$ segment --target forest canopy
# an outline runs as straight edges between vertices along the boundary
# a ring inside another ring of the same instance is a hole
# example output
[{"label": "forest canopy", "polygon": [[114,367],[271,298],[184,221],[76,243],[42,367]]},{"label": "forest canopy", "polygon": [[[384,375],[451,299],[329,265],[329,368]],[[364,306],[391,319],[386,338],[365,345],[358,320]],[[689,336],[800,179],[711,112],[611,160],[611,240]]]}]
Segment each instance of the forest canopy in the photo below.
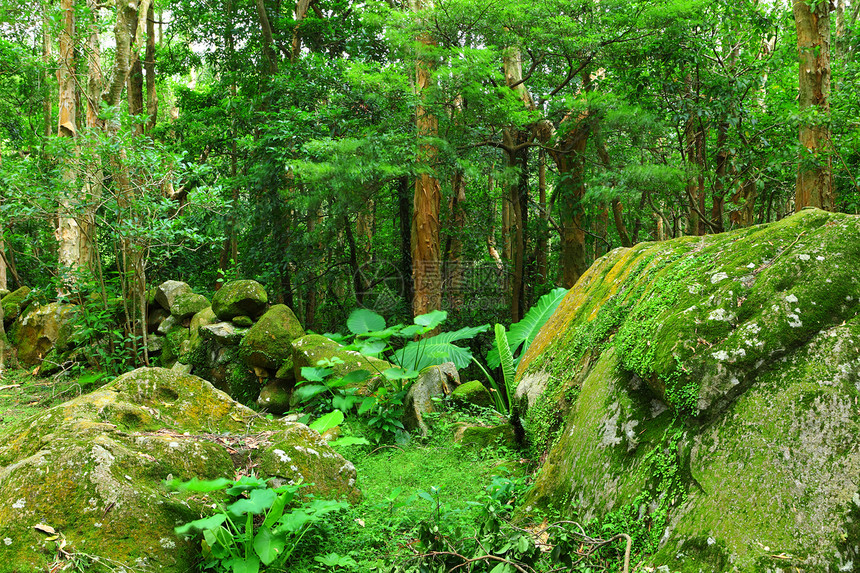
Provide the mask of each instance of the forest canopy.
[{"label": "forest canopy", "polygon": [[336,330],[355,307],[364,307],[401,320],[437,309],[448,310],[452,326],[518,321],[540,296],[559,286],[571,287],[593,261],[617,247],[687,235],[704,235],[777,220],[806,206],[851,213],[860,211],[858,105],[858,2],[803,0],[500,0],[276,1],[132,0],[128,2],[0,0],[0,289],[27,285],[48,298],[67,295],[129,300],[127,328],[141,322],[146,289],[167,279],[184,280],[203,293],[234,277],[253,278],[265,285],[271,300],[288,304],[308,330]]}]

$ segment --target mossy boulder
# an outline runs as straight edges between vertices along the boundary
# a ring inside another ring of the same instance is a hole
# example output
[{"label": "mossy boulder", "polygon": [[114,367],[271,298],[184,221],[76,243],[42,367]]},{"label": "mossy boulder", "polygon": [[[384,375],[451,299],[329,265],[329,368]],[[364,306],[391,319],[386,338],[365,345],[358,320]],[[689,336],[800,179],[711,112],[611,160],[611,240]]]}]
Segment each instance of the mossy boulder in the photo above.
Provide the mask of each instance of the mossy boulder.
[{"label": "mossy boulder", "polygon": [[0,437],[0,539],[4,539],[0,573],[45,570],[54,557],[54,544],[33,527],[40,524],[52,527],[65,537],[67,550],[106,558],[119,568],[177,573],[192,570],[199,557],[199,542],[174,535],[173,527],[211,511],[212,497],[168,491],[161,482],[170,477],[181,479],[231,477],[252,467],[261,476],[285,482],[303,480],[316,495],[357,500],[361,493],[355,488],[355,471],[351,464],[327,446],[319,435],[301,424],[265,420],[199,378],[156,368],[136,370],[95,391],[4,429]]},{"label": "mossy boulder", "polygon": [[343,377],[354,371],[364,370],[368,372],[368,377],[357,387],[360,394],[369,395],[379,387],[383,380],[382,372],[393,366],[385,360],[365,356],[356,351],[346,349],[341,345],[324,336],[316,334],[308,334],[292,341],[293,352],[294,374],[296,382],[304,380],[301,374],[301,367],[317,367],[320,361],[328,361],[332,370],[331,377],[338,378]]},{"label": "mossy boulder", "polygon": [[23,286],[18,289],[4,296],[0,300],[0,304],[3,308],[3,317],[4,323],[7,327],[12,324],[26,308],[27,304],[27,297],[32,290],[27,286]]},{"label": "mossy boulder", "polygon": [[190,292],[180,294],[175,297],[171,306],[170,311],[171,315],[180,321],[184,321],[190,318],[197,313],[211,306],[207,298],[199,294]]},{"label": "mossy boulder", "polygon": [[488,408],[494,407],[494,401],[488,389],[478,380],[472,380],[461,385],[454,389],[451,395],[452,402],[462,405],[473,405]]},{"label": "mossy boulder", "polygon": [[74,321],[78,314],[78,306],[55,303],[38,306],[32,306],[15,322],[10,331],[10,335],[17,349],[18,360],[22,366],[29,367],[41,364],[43,358],[56,346],[57,351],[61,353],[69,349],[70,340],[74,330]]},{"label": "mossy boulder", "polygon": [[264,386],[261,390],[256,402],[259,408],[275,414],[281,414],[287,412],[291,406],[290,398],[294,380],[287,380],[275,378]]},{"label": "mossy boulder", "polygon": [[251,367],[265,368],[275,371],[284,366],[292,367],[292,341],[303,336],[305,332],[292,310],[285,305],[280,304],[272,307],[249,329],[241,342],[242,351],[247,365]]},{"label": "mossy boulder", "polygon": [[260,316],[265,311],[268,301],[267,293],[261,284],[252,280],[240,280],[227,283],[216,292],[212,300],[212,308],[216,316],[222,320],[229,320],[237,316],[244,315],[252,317]]},{"label": "mossy boulder", "polygon": [[201,341],[199,329],[203,326],[210,324],[213,324],[218,321],[210,306],[196,313],[191,319],[189,327],[189,340],[192,353],[199,345]]},{"label": "mossy boulder", "polygon": [[173,314],[173,308],[177,297],[187,294],[193,294],[191,288],[186,282],[169,280],[162,283],[156,287],[154,294],[155,301],[163,308]]},{"label": "mossy boulder", "polygon": [[503,424],[492,426],[487,426],[464,423],[459,423],[455,425],[453,435],[453,441],[464,446],[471,447],[480,450],[493,447],[503,447],[514,449],[517,447],[514,429],[511,424]]},{"label": "mossy boulder", "polygon": [[602,519],[636,535],[635,543],[653,554],[647,564],[682,572],[847,571],[860,560],[860,479],[860,413],[855,406],[860,394],[860,286],[855,265],[860,258],[860,218],[808,209],[779,222],[706,237],[688,237],[612,251],[585,272],[538,335],[518,367],[516,397],[527,436],[538,454],[549,450],[523,511],[552,506],[570,514],[575,506],[578,520]]},{"label": "mossy boulder", "polygon": [[435,401],[449,396],[460,384],[459,372],[453,362],[449,362],[425,367],[412,384],[404,400],[404,406],[405,410],[403,422],[407,430],[419,429],[424,436],[429,435],[429,428],[423,420],[423,414],[436,412]]}]

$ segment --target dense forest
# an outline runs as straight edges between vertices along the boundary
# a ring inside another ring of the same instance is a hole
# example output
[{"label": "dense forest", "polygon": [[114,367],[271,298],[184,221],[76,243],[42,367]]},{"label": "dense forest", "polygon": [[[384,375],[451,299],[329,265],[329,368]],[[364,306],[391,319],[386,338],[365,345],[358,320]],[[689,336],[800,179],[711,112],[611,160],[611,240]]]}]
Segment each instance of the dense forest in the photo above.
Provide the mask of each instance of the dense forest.
[{"label": "dense forest", "polygon": [[860,571],[860,413],[860,216],[860,0],[308,0],[0,0],[0,540],[0,573],[32,571],[334,571],[514,573]]},{"label": "dense forest", "polygon": [[[184,280],[206,293],[226,279],[243,276],[263,282],[272,298],[293,308],[306,327],[320,332],[338,328],[357,305],[402,318],[446,308],[454,325],[517,321],[539,297],[556,286],[570,287],[593,261],[616,247],[686,235],[704,235],[779,219],[808,205],[855,214],[860,209],[857,75],[858,9],[856,3],[811,1],[779,2],[705,0],[645,1],[473,0],[361,2],[318,0],[203,3],[183,0],[104,3],[93,1],[30,2],[6,0],[0,8],[0,240],[0,287],[27,285],[47,294],[90,292],[129,300],[165,279]],[[142,313],[129,309],[129,332]]]}]

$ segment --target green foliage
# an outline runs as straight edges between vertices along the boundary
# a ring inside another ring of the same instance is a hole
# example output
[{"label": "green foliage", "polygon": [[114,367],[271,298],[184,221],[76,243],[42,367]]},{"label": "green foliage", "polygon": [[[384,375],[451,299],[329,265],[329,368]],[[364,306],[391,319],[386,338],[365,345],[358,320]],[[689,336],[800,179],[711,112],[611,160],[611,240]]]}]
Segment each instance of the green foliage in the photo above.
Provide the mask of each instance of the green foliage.
[{"label": "green foliage", "polygon": [[301,485],[286,485],[272,489],[264,480],[253,476],[244,476],[236,480],[221,479],[209,481],[192,480],[184,482],[175,479],[164,483],[167,487],[181,491],[208,493],[224,490],[231,503],[219,505],[215,514],[185,524],[175,528],[177,535],[195,535],[202,532],[203,566],[206,570],[237,573],[257,573],[263,567],[281,568],[285,566],[304,538],[333,514],[346,509],[348,504],[343,502],[305,498],[300,495]]},{"label": "green foliage", "polygon": [[[569,289],[557,288],[542,296],[535,305],[531,307],[522,320],[512,325],[506,335],[508,347],[511,353],[516,355],[519,350],[515,363],[517,365],[539,331],[554,312]],[[499,345],[487,354],[487,363],[489,367],[496,368],[500,366],[499,351]]]},{"label": "green foliage", "polygon": [[[505,391],[505,397],[507,401],[503,413],[507,414],[511,412],[513,398],[515,390],[515,379],[516,369],[513,357],[508,342],[504,326],[500,324],[495,324],[495,338],[502,369]],[[499,394],[498,389],[496,389],[496,394]]]}]

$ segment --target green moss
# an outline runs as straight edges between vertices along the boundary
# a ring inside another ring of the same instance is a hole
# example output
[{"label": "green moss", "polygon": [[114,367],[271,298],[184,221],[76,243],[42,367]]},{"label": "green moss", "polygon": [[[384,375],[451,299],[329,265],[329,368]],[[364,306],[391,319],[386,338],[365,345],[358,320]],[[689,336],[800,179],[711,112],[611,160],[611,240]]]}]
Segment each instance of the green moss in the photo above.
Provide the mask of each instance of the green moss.
[{"label": "green moss", "polygon": [[244,315],[255,317],[265,311],[268,299],[265,289],[257,281],[247,280],[239,280],[224,284],[214,295],[212,301],[212,308],[216,316],[222,320],[229,320],[237,316]]},{"label": "green moss", "polygon": [[288,362],[292,365],[292,341],[304,335],[304,330],[292,310],[285,305],[280,304],[272,307],[250,328],[242,340],[241,345],[244,359],[247,365],[276,370],[283,366]]}]

